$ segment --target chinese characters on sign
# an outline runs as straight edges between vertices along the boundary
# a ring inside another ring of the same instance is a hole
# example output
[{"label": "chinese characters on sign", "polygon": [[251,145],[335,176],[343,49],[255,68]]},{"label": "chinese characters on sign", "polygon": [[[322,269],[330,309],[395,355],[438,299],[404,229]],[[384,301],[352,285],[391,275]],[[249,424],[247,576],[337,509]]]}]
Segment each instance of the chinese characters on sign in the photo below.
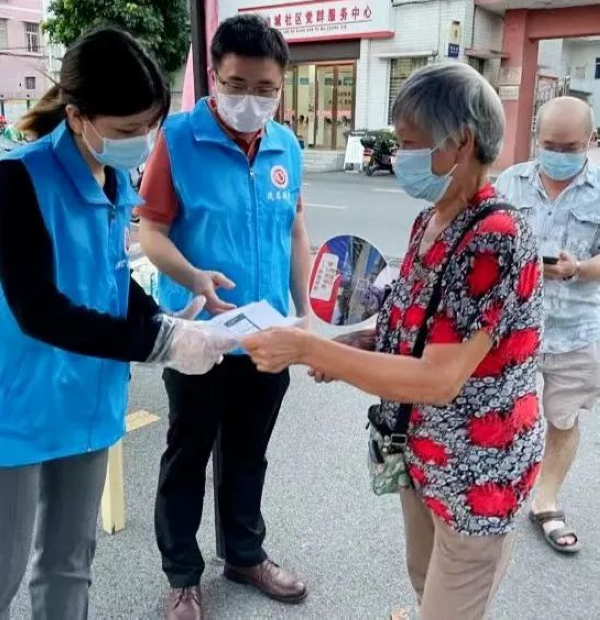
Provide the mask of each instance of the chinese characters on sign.
[{"label": "chinese characters on sign", "polygon": [[339,257],[334,254],[325,253],[322,257],[320,263],[313,285],[311,292],[311,298],[324,301],[328,301],[331,297],[337,273]]},{"label": "chinese characters on sign", "polygon": [[270,25],[280,30],[288,40],[314,40],[357,35],[377,37],[393,37],[391,14],[391,7],[386,2],[382,7],[381,0],[338,0],[320,1],[316,0],[312,2],[300,2],[261,8],[240,9],[241,12],[254,12],[265,18]]},{"label": "chinese characters on sign", "polygon": [[461,23],[458,21],[453,21],[448,24],[447,41],[447,57],[452,58],[458,58],[460,54],[460,48],[462,33]]},{"label": "chinese characters on sign", "polygon": [[292,23],[296,26],[309,26],[315,24],[334,24],[347,22],[350,18],[355,22],[359,20],[366,21],[372,20],[373,12],[368,4],[364,10],[355,5],[351,11],[345,7],[338,10],[335,8],[327,10],[327,14],[324,10],[317,11],[309,10],[290,13],[277,12],[273,15],[267,15],[266,18],[268,24],[277,28],[282,28],[285,22],[285,27],[291,27]]},{"label": "chinese characters on sign", "polygon": [[448,43],[448,52],[447,56],[451,58],[459,58],[460,46],[457,44],[450,43],[449,45]]}]

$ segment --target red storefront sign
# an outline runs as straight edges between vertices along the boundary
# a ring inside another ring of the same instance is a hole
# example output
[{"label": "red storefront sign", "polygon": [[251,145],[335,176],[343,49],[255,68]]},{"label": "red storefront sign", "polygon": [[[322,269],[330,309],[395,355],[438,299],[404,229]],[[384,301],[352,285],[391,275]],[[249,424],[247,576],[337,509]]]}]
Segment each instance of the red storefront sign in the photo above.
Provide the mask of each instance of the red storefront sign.
[{"label": "red storefront sign", "polygon": [[378,0],[314,0],[275,4],[268,6],[240,8],[238,12],[255,13],[261,15],[274,27],[280,30],[289,42],[303,42],[323,40],[367,38],[390,38],[394,36],[392,24],[392,9],[389,3]]}]

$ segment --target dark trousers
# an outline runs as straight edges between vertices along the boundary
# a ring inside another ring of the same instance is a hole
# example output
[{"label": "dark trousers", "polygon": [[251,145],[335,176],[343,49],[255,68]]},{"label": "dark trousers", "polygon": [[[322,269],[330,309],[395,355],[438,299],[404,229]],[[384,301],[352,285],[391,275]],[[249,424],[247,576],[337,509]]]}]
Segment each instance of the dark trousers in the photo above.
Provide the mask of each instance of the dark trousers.
[{"label": "dark trousers", "polygon": [[158,491],[155,510],[155,524],[157,540],[162,557],[163,569],[173,588],[198,585],[205,566],[196,538],[202,518],[207,466],[218,428],[221,432],[222,462],[222,477],[218,491],[220,516],[224,535],[226,561],[236,566],[255,566],[267,558],[262,547],[266,531],[261,512],[262,493],[267,466],[265,455],[282,401],[289,385],[289,372],[273,375],[259,373],[247,356],[227,356],[222,364],[203,376],[185,376],[170,370],[163,373],[170,405],[167,447],[161,461]]}]

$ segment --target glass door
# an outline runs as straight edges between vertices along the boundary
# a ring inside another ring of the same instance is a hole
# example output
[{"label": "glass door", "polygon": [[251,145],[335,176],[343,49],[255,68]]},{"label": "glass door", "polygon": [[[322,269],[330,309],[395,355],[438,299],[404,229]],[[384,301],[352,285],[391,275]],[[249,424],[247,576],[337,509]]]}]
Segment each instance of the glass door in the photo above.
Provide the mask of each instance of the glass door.
[{"label": "glass door", "polygon": [[316,66],[316,85],[315,89],[316,101],[315,136],[314,147],[329,150],[335,150],[335,135],[334,128],[336,116],[336,95],[337,91],[336,78],[336,68],[333,66]]},{"label": "glass door", "polygon": [[354,108],[356,91],[355,76],[355,65],[341,65],[337,67],[337,111],[336,134],[335,147],[340,150],[346,148],[348,133],[354,129]]},{"label": "glass door", "polygon": [[296,123],[297,91],[296,85],[297,81],[297,66],[287,70],[285,75],[284,86],[282,97],[281,114],[282,122],[295,132],[297,132]]},{"label": "glass door", "polygon": [[314,65],[300,65],[296,67],[296,103],[295,107],[296,125],[296,134],[303,140],[306,147],[314,147]]},{"label": "glass door", "polygon": [[286,72],[281,108],[279,117],[283,123],[289,126],[303,142],[306,148],[314,148],[326,150],[345,150],[348,133],[354,129],[354,114],[356,95],[356,68],[355,64],[323,65],[295,65]]}]

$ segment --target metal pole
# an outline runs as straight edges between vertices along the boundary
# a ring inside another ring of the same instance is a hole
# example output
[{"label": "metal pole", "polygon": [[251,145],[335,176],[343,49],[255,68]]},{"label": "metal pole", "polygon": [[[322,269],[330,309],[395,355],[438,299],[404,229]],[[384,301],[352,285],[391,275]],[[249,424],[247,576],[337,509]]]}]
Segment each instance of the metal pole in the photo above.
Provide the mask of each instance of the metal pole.
[{"label": "metal pole", "polygon": [[195,96],[197,100],[209,94],[208,81],[207,39],[206,34],[206,21],[205,0],[192,0],[191,5],[191,20],[192,46],[194,65],[194,74]]},{"label": "metal pole", "polygon": [[[192,0],[191,5],[191,24],[194,79],[194,92],[196,100],[209,95],[208,80],[208,68],[205,0]],[[222,463],[221,432],[219,426],[212,453],[213,475],[213,488],[216,544],[217,560],[224,560],[224,538],[221,523],[219,507],[219,488],[222,475]]]}]

